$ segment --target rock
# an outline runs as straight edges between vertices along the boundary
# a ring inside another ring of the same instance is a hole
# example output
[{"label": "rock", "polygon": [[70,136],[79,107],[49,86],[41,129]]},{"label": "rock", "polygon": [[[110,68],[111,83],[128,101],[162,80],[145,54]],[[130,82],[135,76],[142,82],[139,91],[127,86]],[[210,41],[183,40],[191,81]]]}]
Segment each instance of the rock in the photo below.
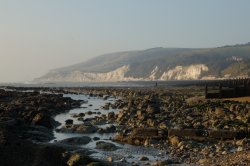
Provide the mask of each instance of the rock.
[{"label": "rock", "polygon": [[17,120],[13,118],[7,117],[0,117],[0,127],[3,126],[15,126],[17,124]]},{"label": "rock", "polygon": [[93,133],[97,132],[98,128],[96,126],[90,125],[79,125],[75,130],[75,132],[80,133]]},{"label": "rock", "polygon": [[104,109],[102,110],[109,110],[110,106],[110,103],[108,103],[106,104],[100,108]]},{"label": "rock", "polygon": [[113,158],[111,157],[107,157],[107,161],[109,162],[113,162]]},{"label": "rock", "polygon": [[164,122],[163,122],[159,124],[159,128],[162,129],[167,129],[168,127],[166,123]]},{"label": "rock", "polygon": [[65,121],[65,125],[73,125],[73,120],[72,119],[68,119]]},{"label": "rock", "polygon": [[113,112],[109,112],[108,115],[108,120],[111,120],[115,118],[115,113]]},{"label": "rock", "polygon": [[79,112],[78,117],[84,117],[86,115],[84,113],[80,113]]},{"label": "rock", "polygon": [[76,119],[79,121],[84,121],[84,118],[80,117]]},{"label": "rock", "polygon": [[118,119],[120,119],[124,117],[125,115],[125,113],[123,112],[119,112],[118,115]]},{"label": "rock", "polygon": [[100,140],[100,138],[98,137],[94,137],[93,140],[96,141]]},{"label": "rock", "polygon": [[87,115],[92,115],[94,113],[91,111],[86,112]]},{"label": "rock", "polygon": [[59,141],[57,142],[60,143],[72,145],[83,145],[88,144],[91,140],[91,138],[87,136],[83,136],[81,137],[74,137],[66,139]]},{"label": "rock", "polygon": [[150,127],[154,127],[156,123],[155,120],[151,119],[147,119],[147,125]]},{"label": "rock", "polygon": [[94,119],[96,120],[92,120],[91,124],[96,125],[104,125],[108,122],[107,121],[106,119]]},{"label": "rock", "polygon": [[32,119],[32,123],[30,124],[43,126],[48,128],[52,128],[54,127],[53,123],[54,123],[52,118],[50,116],[43,113],[40,113],[36,114],[36,116]]},{"label": "rock", "polygon": [[241,140],[236,141],[236,145],[240,146],[244,146],[247,142],[247,139],[246,138]]},{"label": "rock", "polygon": [[238,153],[239,152],[243,151],[243,147],[239,146],[237,149]]},{"label": "rock", "polygon": [[83,153],[75,153],[71,155],[67,162],[68,166],[78,166],[87,165],[93,162],[94,162],[92,158],[91,160],[91,158],[87,156],[82,154]]},{"label": "rock", "polygon": [[85,134],[98,132],[97,131],[98,129],[99,128],[90,124],[86,125],[87,124],[80,124],[82,125],[76,124],[78,125],[64,126],[62,128],[58,129],[55,130],[58,132],[73,133],[81,133]]},{"label": "rock", "polygon": [[122,158],[120,161],[120,162],[125,163],[127,162],[125,158]]},{"label": "rock", "polygon": [[102,99],[106,100],[111,96],[106,95],[102,97],[104,98]]},{"label": "rock", "polygon": [[148,161],[150,159],[147,157],[143,156],[138,160],[143,161]]},{"label": "rock", "polygon": [[116,131],[116,127],[113,125],[111,125],[107,127],[103,130],[103,133],[114,133]]},{"label": "rock", "polygon": [[217,108],[219,107],[215,108],[215,114],[218,116],[225,116],[225,112],[223,108]]},{"label": "rock", "polygon": [[206,159],[201,159],[197,162],[202,165],[203,165],[207,164],[208,160]]},{"label": "rock", "polygon": [[107,142],[99,141],[100,142],[96,142],[96,149],[100,149],[106,151],[114,151],[120,148],[115,145],[111,143]]},{"label": "rock", "polygon": [[80,154],[73,154],[69,159],[67,162],[68,166],[75,166],[80,162],[81,158]]},{"label": "rock", "polygon": [[150,145],[150,139],[148,137],[144,142],[144,146],[147,147]]},{"label": "rock", "polygon": [[166,161],[154,161],[156,162],[152,163],[152,166],[167,166],[168,164],[168,162]]},{"label": "rock", "polygon": [[98,162],[92,162],[86,165],[89,166],[102,166],[104,165]]},{"label": "rock", "polygon": [[146,110],[147,113],[149,114],[153,114],[158,113],[158,109],[157,111],[156,108],[149,106],[148,107]]},{"label": "rock", "polygon": [[169,138],[169,140],[171,144],[171,145],[178,146],[178,145],[180,142],[180,141],[179,137],[175,136],[173,136]]}]

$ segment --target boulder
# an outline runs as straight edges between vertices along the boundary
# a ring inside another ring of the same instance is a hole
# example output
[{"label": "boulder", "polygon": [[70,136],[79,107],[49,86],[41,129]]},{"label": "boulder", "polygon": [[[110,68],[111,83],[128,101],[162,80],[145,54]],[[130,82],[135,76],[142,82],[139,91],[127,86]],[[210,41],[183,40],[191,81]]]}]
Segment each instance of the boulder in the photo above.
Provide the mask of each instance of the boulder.
[{"label": "boulder", "polygon": [[43,126],[49,128],[53,128],[55,123],[54,124],[54,120],[48,115],[43,113],[40,113],[36,114],[32,120],[31,124],[34,125],[38,125]]},{"label": "boulder", "polygon": [[59,141],[57,142],[60,143],[72,145],[83,145],[88,144],[91,140],[91,138],[87,136],[83,136],[81,137],[74,137],[66,139]]},{"label": "boulder", "polygon": [[87,165],[93,162],[94,160],[87,156],[85,156],[79,153],[74,153],[76,154],[72,154],[68,160],[67,162],[68,166],[80,166]]},{"label": "boulder", "polygon": [[147,157],[143,156],[138,160],[143,161],[148,161],[150,159]]},{"label": "boulder", "polygon": [[97,132],[98,128],[98,127],[91,125],[78,125],[80,126],[76,127],[75,132],[80,133],[93,133]]},{"label": "boulder", "polygon": [[65,125],[73,125],[73,120],[72,119],[68,119],[65,121]]},{"label": "boulder", "polygon": [[97,142],[96,143],[96,149],[100,149],[106,151],[114,151],[120,148],[118,147],[112,143],[101,141]]}]

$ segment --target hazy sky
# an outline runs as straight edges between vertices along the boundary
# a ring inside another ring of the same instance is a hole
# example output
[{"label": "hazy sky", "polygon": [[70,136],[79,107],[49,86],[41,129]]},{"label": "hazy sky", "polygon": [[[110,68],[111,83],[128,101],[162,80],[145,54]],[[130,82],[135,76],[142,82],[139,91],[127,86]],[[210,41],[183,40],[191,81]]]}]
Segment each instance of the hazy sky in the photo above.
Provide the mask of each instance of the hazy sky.
[{"label": "hazy sky", "polygon": [[21,81],[27,81],[45,74],[48,70],[80,62],[100,54],[118,51],[144,49],[161,46],[164,47],[210,47],[241,43],[246,43],[250,41],[250,0],[0,0],[0,82]]}]

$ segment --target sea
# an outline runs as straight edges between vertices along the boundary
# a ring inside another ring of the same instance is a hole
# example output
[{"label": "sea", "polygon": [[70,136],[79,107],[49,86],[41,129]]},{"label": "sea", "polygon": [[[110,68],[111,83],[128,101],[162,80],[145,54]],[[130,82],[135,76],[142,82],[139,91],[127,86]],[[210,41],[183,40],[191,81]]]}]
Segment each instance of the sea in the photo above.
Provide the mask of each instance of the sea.
[{"label": "sea", "polygon": [[72,82],[52,83],[36,83],[32,82],[16,83],[0,83],[0,86],[3,87],[9,86],[16,87],[107,87],[105,88],[114,87],[120,88],[127,87],[125,88],[134,87],[139,87],[137,88],[144,87],[175,87],[175,86],[179,87],[195,85],[200,85],[204,84],[210,81],[200,80],[179,80],[177,81],[131,81],[111,82]]}]

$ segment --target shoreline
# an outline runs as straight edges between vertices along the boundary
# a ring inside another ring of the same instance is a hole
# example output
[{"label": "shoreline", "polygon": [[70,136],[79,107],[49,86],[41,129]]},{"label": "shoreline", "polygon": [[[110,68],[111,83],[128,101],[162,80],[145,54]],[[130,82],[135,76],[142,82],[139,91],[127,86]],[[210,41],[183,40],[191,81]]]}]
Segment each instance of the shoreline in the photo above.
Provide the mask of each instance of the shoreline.
[{"label": "shoreline", "polygon": [[[202,96],[203,92],[198,88],[191,87],[173,88],[166,89],[164,88],[92,88],[50,88],[51,92],[64,93],[70,93],[79,94],[84,93],[92,96],[99,95],[117,96],[122,97],[120,103],[119,114],[114,119],[115,123],[126,125],[125,132],[120,133],[126,138],[131,137],[131,135],[137,128],[147,128],[166,129],[175,124],[181,128],[195,128],[199,129],[203,124],[202,120],[203,116],[209,120],[209,116],[216,114],[215,118],[223,120],[224,117],[231,116],[231,112],[238,106],[236,105],[242,106],[242,103],[232,101],[212,100],[202,100],[196,96]],[[198,142],[192,138],[187,138],[184,136],[175,134],[174,136],[164,135],[163,143],[159,147],[159,142],[148,135],[142,140],[137,141],[138,145],[145,145],[146,141],[148,145],[160,148],[164,148],[173,160],[168,160],[173,162],[189,164],[200,164],[207,165],[216,163],[214,159],[219,160],[226,156],[234,155],[238,154],[238,158],[244,155],[240,154],[249,153],[249,137],[245,139],[240,139],[238,142],[230,139],[224,140],[214,140],[209,143],[199,140]],[[212,106],[220,107],[224,109],[207,110],[202,107],[210,108]],[[229,151],[235,147],[238,152],[234,153]],[[163,119],[157,119],[155,115],[160,115]],[[246,109],[250,109],[249,104],[245,103]],[[224,128],[227,124],[217,124]],[[247,125],[246,128],[250,128],[249,127],[249,122],[243,123]],[[205,112],[200,114],[199,109],[203,110]],[[229,130],[232,128],[238,126],[229,126]],[[220,147],[221,149],[217,151],[216,146]],[[178,116],[185,118],[178,120]],[[185,126],[185,122],[192,126]],[[198,122],[202,122],[199,127]],[[26,88],[18,88],[23,90]],[[192,114],[196,116],[188,116]],[[208,126],[211,124],[208,121]],[[237,117],[236,114],[233,119]],[[136,142],[129,142],[133,144]],[[240,117],[236,119],[239,120]],[[164,165],[164,160],[162,164]]]}]

